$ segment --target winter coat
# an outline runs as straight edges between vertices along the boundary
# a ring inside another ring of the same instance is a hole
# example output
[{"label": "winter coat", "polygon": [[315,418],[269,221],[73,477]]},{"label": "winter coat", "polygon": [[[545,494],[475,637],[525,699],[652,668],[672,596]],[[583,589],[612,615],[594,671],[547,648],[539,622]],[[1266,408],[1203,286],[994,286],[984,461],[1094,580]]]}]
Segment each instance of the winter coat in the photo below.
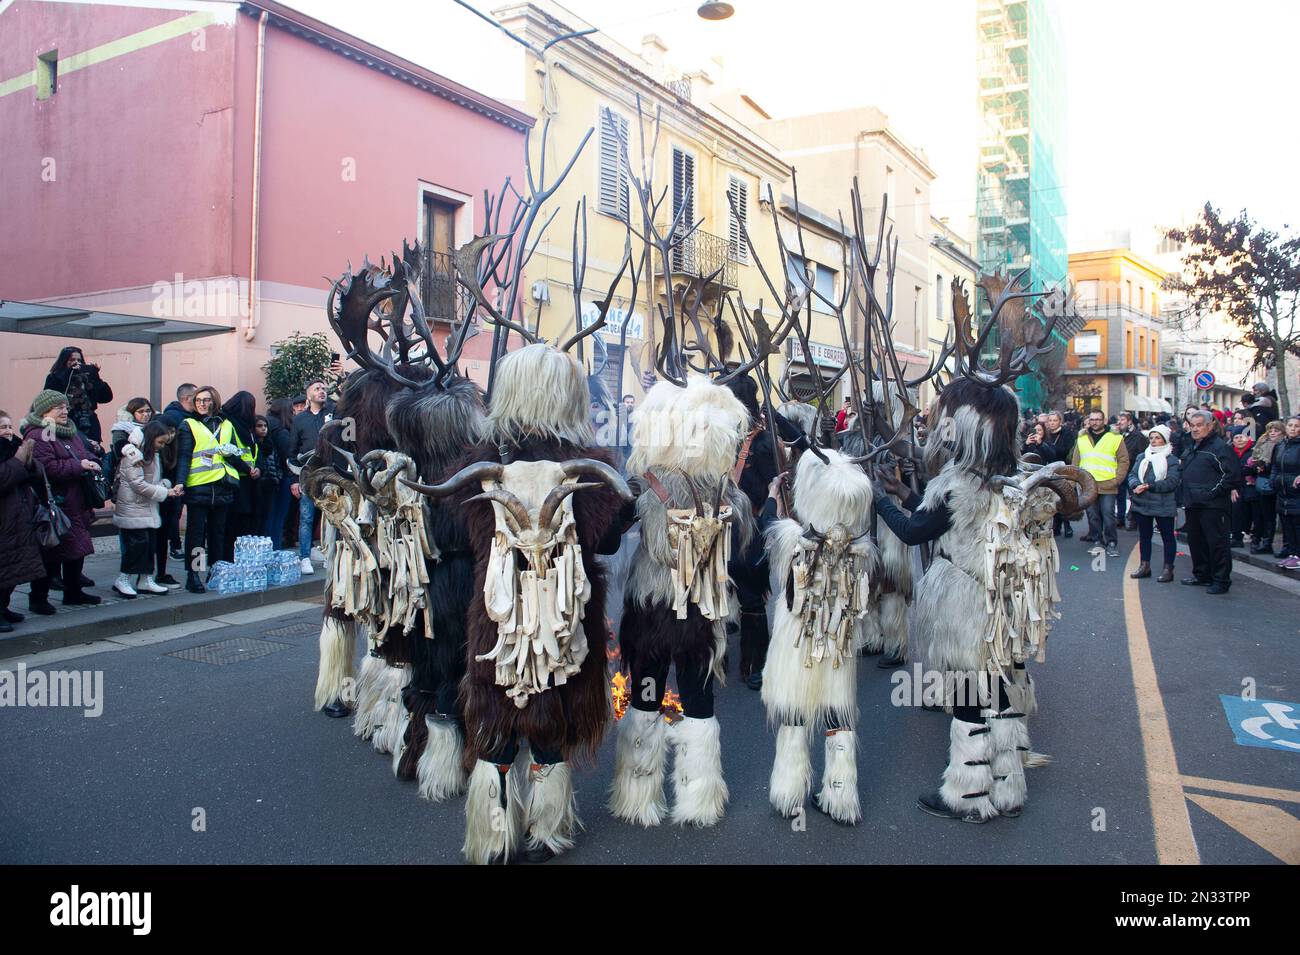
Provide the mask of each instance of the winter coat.
[{"label": "winter coat", "polygon": [[1230,491],[1242,488],[1241,466],[1238,457],[1228,443],[1216,435],[1211,434],[1198,443],[1188,442],[1181,457],[1182,473],[1183,504],[1187,508],[1229,510],[1231,505]]},{"label": "winter coat", "polygon": [[188,414],[180,402],[174,400],[168,404],[164,410],[160,413],[160,417],[179,430],[185,418]]},{"label": "winter coat", "polygon": [[[1121,440],[1115,452],[1116,464],[1116,477],[1105,481],[1097,480],[1098,494],[1116,494],[1120,483],[1125,479],[1131,463],[1125,443]],[[1071,462],[1074,466],[1081,466],[1081,451],[1077,439],[1072,453]],[[1103,431],[1101,435],[1095,436],[1088,432],[1084,432],[1088,438],[1094,445],[1102,440],[1108,432]]]},{"label": "winter coat", "polygon": [[319,413],[313,413],[309,407],[296,415],[293,420],[290,432],[289,455],[294,458],[314,449],[321,429],[324,423],[332,418],[333,407],[328,404]]},{"label": "winter coat", "polygon": [[1060,460],[1056,446],[1049,440],[1035,444],[1031,444],[1026,441],[1021,448],[1021,455],[1033,453],[1039,456],[1043,464],[1047,464]]},{"label": "winter coat", "polygon": [[[1166,477],[1162,480],[1142,480],[1141,475],[1143,458],[1139,458],[1126,479],[1129,494],[1128,499],[1130,509],[1140,514],[1155,517],[1173,517],[1176,512],[1176,495],[1182,479],[1181,460],[1171,452],[1166,459],[1167,464]],[[1149,487],[1141,494],[1133,494],[1133,489],[1145,482]]]},{"label": "winter coat", "polygon": [[1243,485],[1240,489],[1240,499],[1247,501],[1255,500],[1258,496],[1255,485],[1257,480],[1258,471],[1252,462],[1253,442],[1248,441],[1244,448],[1238,449],[1235,444],[1231,445],[1233,451],[1237,456],[1242,472]]},{"label": "winter coat", "polygon": [[9,590],[21,584],[43,578],[46,574],[36,534],[34,514],[37,503],[34,482],[40,479],[35,467],[29,468],[13,456],[22,441],[14,440],[0,442],[4,447],[0,449],[0,590]]},{"label": "winter coat", "polygon": [[54,390],[68,395],[75,373],[77,384],[77,391],[84,396],[81,407],[87,414],[81,416],[76,408],[70,407],[70,417],[79,428],[85,425],[84,435],[97,442],[102,439],[102,428],[96,413],[98,405],[113,400],[113,391],[100,377],[99,369],[91,365],[84,365],[79,369],[70,369],[63,367],[47,375],[44,386],[46,390]]},{"label": "winter coat", "polygon": [[268,432],[267,443],[274,448],[277,467],[281,476],[291,473],[286,464],[291,454],[291,428],[283,426],[275,416],[268,416]]},{"label": "winter coat", "polygon": [[1149,439],[1135,426],[1130,430],[1122,435],[1130,464],[1135,463],[1145,451],[1149,444]]},{"label": "winter coat", "polygon": [[[225,479],[202,485],[185,488],[184,503],[213,507],[225,507],[231,504],[235,496],[236,482],[227,476]],[[175,485],[184,486],[189,473],[194,451],[194,437],[190,425],[182,423],[177,432],[176,442],[178,446]],[[192,412],[185,415],[203,424],[215,435],[219,435],[223,418],[218,414],[203,418]]]},{"label": "winter coat", "polygon": [[113,522],[117,527],[127,529],[158,528],[161,524],[158,505],[167,498],[171,483],[162,477],[162,468],[159,454],[155,454],[152,461],[144,463],[142,451],[133,443],[129,443],[123,448],[118,466]]},{"label": "winter coat", "polygon": [[1072,458],[1077,435],[1074,430],[1063,424],[1061,430],[1054,434],[1048,432],[1048,440],[1054,447],[1057,456],[1055,460],[1070,462]]},{"label": "winter coat", "polygon": [[1277,496],[1278,509],[1284,514],[1290,516],[1300,515],[1300,489],[1293,486],[1300,473],[1300,438],[1284,439],[1274,450],[1270,470],[1270,480]]},{"label": "winter coat", "polygon": [[81,461],[98,461],[78,432],[69,438],[55,437],[48,441],[44,439],[44,428],[29,424],[24,431],[24,438],[31,437],[35,442],[33,458],[44,470],[56,499],[72,525],[51,553],[61,560],[70,561],[91,555],[94,549],[89,529],[95,518],[84,494],[83,477],[87,473],[81,465]]},{"label": "winter coat", "polygon": [[265,482],[273,485],[278,484],[283,471],[278,450],[269,432],[267,437],[257,442],[259,451],[257,464],[260,474],[258,481],[259,486]]}]

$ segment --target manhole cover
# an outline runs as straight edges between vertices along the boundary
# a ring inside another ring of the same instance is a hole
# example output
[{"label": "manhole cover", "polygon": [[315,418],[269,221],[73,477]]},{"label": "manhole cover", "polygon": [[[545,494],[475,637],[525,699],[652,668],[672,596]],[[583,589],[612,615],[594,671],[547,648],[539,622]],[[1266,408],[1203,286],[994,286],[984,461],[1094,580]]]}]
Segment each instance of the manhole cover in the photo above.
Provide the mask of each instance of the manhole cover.
[{"label": "manhole cover", "polygon": [[262,657],[281,650],[289,649],[292,645],[244,637],[237,637],[172,652],[165,655],[192,661],[216,665],[225,665]]},{"label": "manhole cover", "polygon": [[321,624],[308,622],[287,625],[264,631],[265,636],[278,636],[282,637],[295,636],[301,636],[320,633]]}]

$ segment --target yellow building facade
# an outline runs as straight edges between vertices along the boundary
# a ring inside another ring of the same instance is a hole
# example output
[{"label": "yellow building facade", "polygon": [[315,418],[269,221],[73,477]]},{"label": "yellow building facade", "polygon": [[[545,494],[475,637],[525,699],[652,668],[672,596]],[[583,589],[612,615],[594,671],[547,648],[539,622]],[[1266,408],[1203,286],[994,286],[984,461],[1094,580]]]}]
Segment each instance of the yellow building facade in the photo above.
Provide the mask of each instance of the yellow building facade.
[{"label": "yellow building facade", "polygon": [[[672,290],[681,290],[694,278],[719,273],[706,287],[706,308],[724,294],[738,293],[751,309],[761,304],[770,323],[779,315],[775,302],[740,234],[728,195],[735,198],[758,255],[778,289],[784,285],[784,274],[767,197],[768,187],[778,199],[789,173],[771,145],[711,105],[712,86],[701,73],[670,83],[655,77],[653,64],[599,35],[568,39],[537,55],[549,41],[587,26],[563,21],[534,4],[522,4],[493,11],[498,22],[534,49],[524,53],[526,101],[523,108],[538,119],[530,144],[534,173],[541,172],[542,127],[549,123],[544,164],[548,183],[562,170],[589,129],[593,131],[587,145],[546,209],[560,209],[525,272],[529,291],[522,301],[530,324],[540,315],[541,334],[554,340],[588,323],[623,261],[628,215],[635,230],[642,229],[642,212],[631,176],[642,177],[642,155],[649,165],[653,146],[653,190],[665,196],[654,224],[666,234],[677,209],[686,204],[682,219],[701,222],[671,257],[667,269],[656,254],[645,263],[635,304],[629,276],[620,280],[606,328],[599,332],[609,357],[603,379],[614,401],[629,393],[638,400],[652,378],[655,346],[661,335],[658,313]],[[585,196],[587,207],[587,262],[580,316],[575,316],[572,257],[575,209]],[[658,145],[651,142],[656,114],[659,118]],[[629,170],[618,143],[626,136]],[[639,257],[643,244],[634,238],[633,248]],[[780,373],[780,361],[773,360],[773,374]]]},{"label": "yellow building facade", "polygon": [[1127,248],[1072,253],[1069,257],[1069,275],[1075,286],[1080,313],[1088,319],[1085,326],[1070,342],[1065,374],[1072,380],[1071,403],[1080,412],[1099,410],[1109,416],[1125,411],[1141,413],[1172,412],[1172,406],[1162,391],[1160,310],[1165,272]]}]

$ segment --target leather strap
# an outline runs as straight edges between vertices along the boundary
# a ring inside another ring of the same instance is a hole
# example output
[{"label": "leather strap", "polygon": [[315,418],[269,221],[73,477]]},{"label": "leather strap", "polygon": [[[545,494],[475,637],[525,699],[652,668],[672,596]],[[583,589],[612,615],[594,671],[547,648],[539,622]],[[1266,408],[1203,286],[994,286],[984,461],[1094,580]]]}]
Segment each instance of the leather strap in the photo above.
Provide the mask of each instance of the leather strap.
[{"label": "leather strap", "polygon": [[649,469],[643,475],[647,484],[665,506],[671,506],[671,501],[670,496],[662,484]]},{"label": "leather strap", "polygon": [[733,469],[732,476],[732,481],[738,485],[750,452],[751,446],[757,435],[762,429],[756,426],[750,431],[741,447],[736,465]]}]

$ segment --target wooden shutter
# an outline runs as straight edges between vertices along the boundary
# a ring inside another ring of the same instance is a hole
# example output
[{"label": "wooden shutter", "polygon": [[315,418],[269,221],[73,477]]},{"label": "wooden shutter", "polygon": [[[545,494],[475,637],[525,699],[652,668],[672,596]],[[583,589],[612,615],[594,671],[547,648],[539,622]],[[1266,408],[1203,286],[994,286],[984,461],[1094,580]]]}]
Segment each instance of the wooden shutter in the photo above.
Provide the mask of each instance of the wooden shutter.
[{"label": "wooden shutter", "polygon": [[[673,168],[673,219],[681,212],[678,229],[684,235],[695,224],[695,158],[691,155],[675,147],[672,152]],[[673,251],[672,266],[675,271],[693,273],[695,266],[695,252],[694,235],[683,240]]]},{"label": "wooden shutter", "polygon": [[620,138],[627,141],[629,126],[627,118],[602,108],[600,126],[599,161],[600,166],[598,211],[628,221],[630,204],[629,193],[629,181]]},{"label": "wooden shutter", "polygon": [[743,263],[747,262],[747,248],[741,228],[742,224],[747,226],[748,196],[748,187],[746,182],[733,176],[729,180],[728,193],[730,200],[728,207],[729,235],[729,255],[735,261]]}]

